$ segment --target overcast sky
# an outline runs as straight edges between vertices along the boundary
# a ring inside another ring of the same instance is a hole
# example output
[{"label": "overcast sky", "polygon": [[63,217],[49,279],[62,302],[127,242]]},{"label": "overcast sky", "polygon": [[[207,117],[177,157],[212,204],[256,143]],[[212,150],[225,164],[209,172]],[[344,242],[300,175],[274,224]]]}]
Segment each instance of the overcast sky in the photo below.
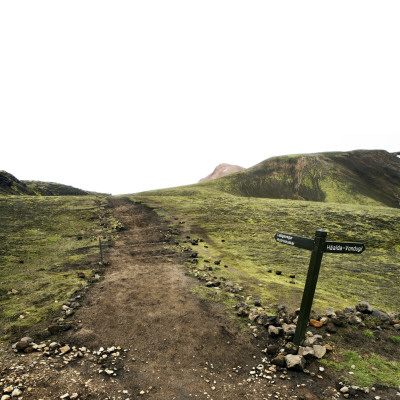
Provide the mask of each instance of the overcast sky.
[{"label": "overcast sky", "polygon": [[29,1],[0,1],[0,167],[19,178],[64,183],[88,190],[117,194],[135,192],[194,183],[212,172],[216,165],[223,162],[249,167],[273,156],[298,153],[362,149],[400,150],[400,1],[394,1],[244,1],[192,0],[132,1]]}]

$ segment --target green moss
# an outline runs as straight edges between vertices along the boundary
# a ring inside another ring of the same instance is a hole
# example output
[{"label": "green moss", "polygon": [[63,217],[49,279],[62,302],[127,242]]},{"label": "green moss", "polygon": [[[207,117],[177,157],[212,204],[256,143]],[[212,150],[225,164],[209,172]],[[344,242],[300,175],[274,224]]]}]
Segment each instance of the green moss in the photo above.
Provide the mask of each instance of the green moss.
[{"label": "green moss", "polygon": [[[248,286],[250,291],[260,290],[270,307],[283,303],[295,309],[300,303],[311,253],[298,248],[278,244],[273,237],[279,231],[312,238],[317,228],[325,228],[328,232],[328,241],[363,241],[367,249],[363,254],[324,254],[313,307],[322,311],[330,306],[339,308],[355,304],[360,300],[368,300],[376,309],[396,310],[400,305],[400,299],[397,292],[400,280],[397,270],[400,260],[399,245],[392,239],[400,236],[400,211],[393,208],[270,199],[250,198],[229,194],[203,184],[146,193],[135,197],[187,222],[183,225],[193,236],[197,235],[205,240],[208,250],[200,244],[197,250],[206,257],[222,258],[224,264],[228,265],[232,280]],[[295,274],[295,284],[290,283],[290,274]],[[282,275],[276,276],[275,270],[282,270]]]},{"label": "green moss", "polygon": [[[104,209],[105,199],[97,196],[57,197],[12,196],[0,198],[0,223],[2,227],[0,246],[0,338],[7,338],[14,334],[21,334],[27,329],[35,331],[42,330],[55,313],[60,313],[60,302],[67,300],[73,293],[87,285],[86,280],[78,278],[76,269],[71,269],[71,262],[76,267],[99,251],[95,247],[97,237],[111,232],[110,228],[104,229],[99,223],[99,219],[113,220]],[[92,274],[91,269],[80,269],[89,278]],[[19,292],[16,296],[7,293],[13,288]]]},{"label": "green moss", "polygon": [[363,331],[363,335],[368,338],[371,339],[375,338],[374,337],[374,333],[371,330],[367,329]]}]

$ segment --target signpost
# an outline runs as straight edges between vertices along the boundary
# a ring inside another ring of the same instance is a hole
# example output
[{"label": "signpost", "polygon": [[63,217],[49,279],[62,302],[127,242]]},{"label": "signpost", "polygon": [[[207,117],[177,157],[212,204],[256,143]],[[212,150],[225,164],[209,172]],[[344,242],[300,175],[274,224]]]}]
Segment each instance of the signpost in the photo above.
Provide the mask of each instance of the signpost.
[{"label": "signpost", "polygon": [[103,264],[103,255],[102,244],[101,237],[99,237],[99,241],[100,257],[100,263]]},{"label": "signpost", "polygon": [[305,249],[312,251],[304,291],[299,315],[294,338],[294,344],[299,346],[303,340],[309,320],[312,304],[317,282],[322,258],[324,252],[333,253],[340,253],[361,254],[365,249],[364,244],[360,243],[338,242],[330,242],[326,241],[327,233],[324,229],[318,229],[315,234],[315,238],[311,239],[279,232],[275,233],[275,240],[280,243],[289,245]]}]

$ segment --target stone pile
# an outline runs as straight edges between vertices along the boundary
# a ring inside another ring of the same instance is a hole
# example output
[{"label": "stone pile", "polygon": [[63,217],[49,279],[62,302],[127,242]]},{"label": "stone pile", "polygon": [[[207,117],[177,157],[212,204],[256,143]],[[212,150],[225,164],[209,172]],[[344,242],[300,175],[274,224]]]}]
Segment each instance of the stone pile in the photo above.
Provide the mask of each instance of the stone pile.
[{"label": "stone pile", "polygon": [[[97,350],[92,350],[83,346],[80,347],[48,340],[36,344],[33,339],[29,337],[24,337],[12,345],[14,352],[23,356],[29,354],[38,358],[30,360],[37,360],[30,363],[34,367],[38,367],[42,373],[46,374],[46,372],[52,369],[61,370],[69,364],[76,362],[83,362],[96,372],[97,374],[101,374],[105,377],[115,378],[120,370],[123,361],[126,357],[128,350],[123,349],[119,346],[101,347]],[[7,400],[23,396],[28,395],[37,382],[37,374],[32,374],[28,373],[26,368],[22,366],[12,367],[7,378],[0,380],[0,400]],[[69,399],[79,399],[79,394],[74,392],[63,393],[60,398]]]}]

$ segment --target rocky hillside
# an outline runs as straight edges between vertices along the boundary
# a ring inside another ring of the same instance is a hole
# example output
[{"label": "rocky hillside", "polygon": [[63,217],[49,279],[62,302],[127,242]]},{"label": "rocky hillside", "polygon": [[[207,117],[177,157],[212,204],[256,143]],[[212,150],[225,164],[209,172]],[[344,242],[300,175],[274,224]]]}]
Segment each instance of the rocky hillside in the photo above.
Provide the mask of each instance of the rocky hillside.
[{"label": "rocky hillside", "polygon": [[382,150],[355,150],[357,151],[293,155],[270,158],[243,172],[221,178],[217,181],[206,183],[212,187],[240,196],[285,199],[294,199],[325,202],[379,205],[400,208],[400,159],[397,153],[392,153]]},{"label": "rocky hillside", "polygon": [[224,163],[222,163],[217,166],[213,172],[206,177],[200,180],[200,182],[205,182],[220,178],[231,174],[245,170],[245,168],[236,165],[232,165]]},{"label": "rocky hillside", "polygon": [[76,195],[88,195],[89,193],[83,190],[75,188],[71,186],[54,183],[35,181],[21,181],[11,174],[5,171],[0,171],[0,195],[28,195],[51,196]]}]

